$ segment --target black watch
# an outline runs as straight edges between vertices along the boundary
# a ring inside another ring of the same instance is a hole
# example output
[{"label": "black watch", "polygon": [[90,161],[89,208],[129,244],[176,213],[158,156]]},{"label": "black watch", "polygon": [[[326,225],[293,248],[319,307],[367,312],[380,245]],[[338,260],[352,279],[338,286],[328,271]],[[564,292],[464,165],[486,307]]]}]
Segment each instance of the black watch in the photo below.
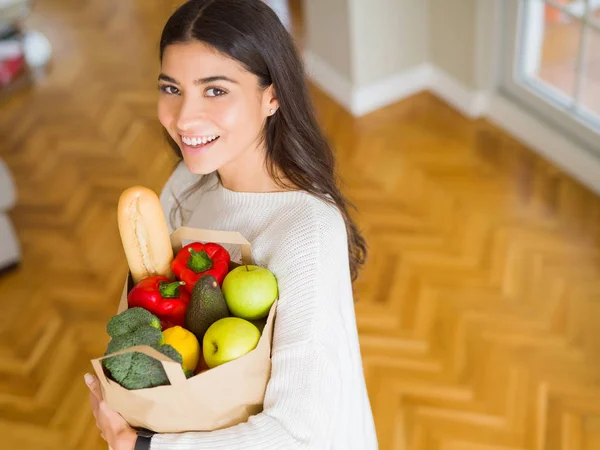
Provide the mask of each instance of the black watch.
[{"label": "black watch", "polygon": [[137,432],[137,439],[135,445],[134,450],[150,450],[150,445],[152,436],[156,433],[146,429],[138,429]]}]

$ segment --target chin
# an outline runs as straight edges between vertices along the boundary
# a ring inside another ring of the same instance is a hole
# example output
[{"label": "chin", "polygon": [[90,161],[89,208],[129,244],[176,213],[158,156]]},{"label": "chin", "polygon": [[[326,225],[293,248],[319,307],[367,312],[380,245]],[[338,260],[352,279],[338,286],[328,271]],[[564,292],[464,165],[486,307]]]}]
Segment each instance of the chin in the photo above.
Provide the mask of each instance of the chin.
[{"label": "chin", "polygon": [[187,159],[184,154],[183,160],[188,169],[192,174],[199,175],[207,175],[216,171],[219,167],[213,163],[212,164],[205,161],[199,161],[194,159],[188,158]]}]

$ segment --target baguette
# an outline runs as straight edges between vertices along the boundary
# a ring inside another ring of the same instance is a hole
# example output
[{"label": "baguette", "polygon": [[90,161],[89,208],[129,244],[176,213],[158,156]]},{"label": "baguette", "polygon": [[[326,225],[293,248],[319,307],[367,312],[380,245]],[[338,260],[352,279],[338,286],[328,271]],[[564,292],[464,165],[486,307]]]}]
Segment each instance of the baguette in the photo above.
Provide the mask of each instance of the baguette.
[{"label": "baguette", "polygon": [[171,268],[174,255],[171,245],[167,223],[158,196],[151,190],[141,186],[135,186],[125,190],[120,197],[118,205],[118,226],[125,254],[134,284],[138,283],[143,279],[150,276],[161,275],[173,280],[174,278]]}]

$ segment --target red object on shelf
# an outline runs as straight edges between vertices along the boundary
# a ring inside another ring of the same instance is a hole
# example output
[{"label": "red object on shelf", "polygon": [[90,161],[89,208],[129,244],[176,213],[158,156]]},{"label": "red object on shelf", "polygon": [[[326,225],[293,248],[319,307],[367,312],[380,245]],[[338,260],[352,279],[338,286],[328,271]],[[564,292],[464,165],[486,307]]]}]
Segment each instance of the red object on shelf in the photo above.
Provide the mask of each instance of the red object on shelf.
[{"label": "red object on shelf", "polygon": [[4,42],[0,42],[0,87],[4,87],[9,85],[23,73],[26,67],[26,63],[24,54],[20,41],[15,40]]}]

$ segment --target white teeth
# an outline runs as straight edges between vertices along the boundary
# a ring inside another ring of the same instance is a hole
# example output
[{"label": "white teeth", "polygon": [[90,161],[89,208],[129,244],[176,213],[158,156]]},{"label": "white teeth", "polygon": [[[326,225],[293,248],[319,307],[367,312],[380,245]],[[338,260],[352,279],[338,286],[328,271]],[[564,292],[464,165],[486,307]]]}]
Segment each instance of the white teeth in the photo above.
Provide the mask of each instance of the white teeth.
[{"label": "white teeth", "polygon": [[204,145],[218,138],[220,136],[214,135],[213,136],[199,137],[200,138],[194,137],[186,137],[182,136],[182,141],[187,145],[191,146]]}]

